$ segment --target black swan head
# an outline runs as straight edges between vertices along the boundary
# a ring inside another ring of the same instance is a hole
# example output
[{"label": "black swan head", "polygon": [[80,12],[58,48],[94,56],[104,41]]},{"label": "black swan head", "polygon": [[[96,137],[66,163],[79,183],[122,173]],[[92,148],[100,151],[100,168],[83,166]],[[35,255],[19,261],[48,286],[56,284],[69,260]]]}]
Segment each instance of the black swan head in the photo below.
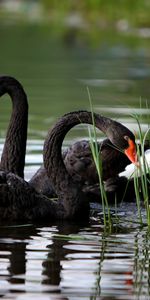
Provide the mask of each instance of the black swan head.
[{"label": "black swan head", "polygon": [[114,122],[114,123],[106,129],[106,134],[109,138],[112,143],[113,144],[119,149],[123,151],[132,163],[136,163],[137,162],[137,158],[135,141],[135,137],[134,135],[129,129],[122,125],[120,126],[118,126],[119,123],[115,121]]},{"label": "black swan head", "polygon": [[22,177],[24,177],[25,154],[26,150],[27,129],[28,119],[28,104],[27,97],[23,88],[19,81],[12,77],[8,76],[0,76],[0,96],[7,94],[9,95],[12,101],[12,112],[7,131],[6,138],[2,154],[0,165],[0,170],[12,172]]}]

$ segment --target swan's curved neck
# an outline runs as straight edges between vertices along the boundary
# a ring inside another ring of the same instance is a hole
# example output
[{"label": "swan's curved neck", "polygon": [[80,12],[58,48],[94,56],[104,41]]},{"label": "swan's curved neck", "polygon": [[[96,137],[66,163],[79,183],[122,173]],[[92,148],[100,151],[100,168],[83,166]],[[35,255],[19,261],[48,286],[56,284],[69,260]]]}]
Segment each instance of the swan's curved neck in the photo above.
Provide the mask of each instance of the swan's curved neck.
[{"label": "swan's curved neck", "polygon": [[[60,181],[63,184],[62,191],[65,184],[68,186],[68,181],[70,185],[70,181],[72,180],[66,170],[65,166],[62,159],[61,153],[61,149],[64,138],[68,131],[73,127],[78,124],[83,123],[92,124],[92,116],[90,112],[84,111],[80,111],[76,112],[70,113],[67,114],[59,120],[53,128],[54,129],[50,130],[44,144],[44,164],[51,182],[55,189],[57,193],[60,191],[61,187]],[[97,115],[99,114],[94,114],[95,125],[102,131],[106,133],[107,129],[110,125],[111,124],[111,120],[107,118]]]},{"label": "swan's curved neck", "polygon": [[3,94],[8,93],[11,98],[12,102],[12,112],[8,127],[4,146],[1,159],[0,168],[1,170],[8,171],[12,172],[22,177],[24,176],[25,153],[26,151],[27,130],[28,118],[28,106],[27,97],[25,93],[23,88],[19,82],[13,78],[8,76],[0,76],[0,96],[5,95]]}]

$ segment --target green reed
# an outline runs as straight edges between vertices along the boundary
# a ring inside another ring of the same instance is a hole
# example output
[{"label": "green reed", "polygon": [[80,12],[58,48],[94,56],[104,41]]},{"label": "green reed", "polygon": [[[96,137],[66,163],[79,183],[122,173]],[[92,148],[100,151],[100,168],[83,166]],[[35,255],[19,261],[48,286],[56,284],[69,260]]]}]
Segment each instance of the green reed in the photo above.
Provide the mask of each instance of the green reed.
[{"label": "green reed", "polygon": [[[145,158],[144,148],[148,135],[150,132],[150,125],[145,134],[143,134],[140,122],[140,118],[137,114],[132,114],[132,116],[136,121],[138,125],[138,131],[140,146],[137,143],[137,154],[139,166],[134,168],[136,169],[128,180],[121,202],[123,201],[129,184],[133,174],[133,181],[136,201],[138,212],[140,224],[143,224],[141,209],[141,201],[143,201],[146,210],[147,224],[150,227],[150,214],[149,195],[150,187],[149,189],[150,183],[150,169]],[[107,196],[102,178],[102,172],[103,174],[102,165],[101,152],[98,146],[96,130],[95,122],[94,117],[93,107],[90,94],[88,87],[87,88],[88,96],[89,100],[92,117],[93,131],[93,134],[89,126],[89,135],[91,151],[98,175],[99,181],[100,197],[101,197],[103,213],[104,221],[104,225],[109,226],[109,228],[112,228],[112,221],[111,217],[110,208],[108,202]],[[115,202],[116,208],[117,212],[117,198]],[[142,163],[141,161],[142,158]]]},{"label": "green reed", "polygon": [[136,198],[136,201],[139,215],[139,219],[141,224],[143,223],[141,212],[141,199],[143,200],[146,211],[147,223],[148,226],[150,226],[150,214],[149,195],[149,187],[150,183],[148,177],[149,174],[150,176],[150,169],[145,158],[144,148],[145,142],[150,131],[149,127],[144,135],[142,132],[141,125],[140,123],[139,116],[135,115],[132,115],[133,117],[136,121],[138,125],[140,146],[138,144],[137,147],[137,152],[138,162],[139,166],[135,169],[134,176],[134,186]]},{"label": "green reed", "polygon": [[96,168],[98,174],[99,182],[100,195],[101,197],[103,214],[104,220],[104,224],[105,226],[109,226],[110,229],[112,225],[111,215],[107,197],[105,190],[102,178],[102,165],[101,152],[98,146],[96,130],[95,122],[94,117],[93,107],[90,94],[88,87],[87,88],[88,96],[89,100],[91,113],[92,115],[93,132],[92,134],[90,126],[89,128],[89,140],[92,154],[93,158]]}]

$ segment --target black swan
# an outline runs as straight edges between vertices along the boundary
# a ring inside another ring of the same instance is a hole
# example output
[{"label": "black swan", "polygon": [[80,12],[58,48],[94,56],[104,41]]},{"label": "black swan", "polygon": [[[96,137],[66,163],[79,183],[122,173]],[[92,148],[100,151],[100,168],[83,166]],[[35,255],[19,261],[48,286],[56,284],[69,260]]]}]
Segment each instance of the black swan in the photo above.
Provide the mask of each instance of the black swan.
[{"label": "black swan", "polygon": [[[92,118],[90,112],[82,111],[77,112],[69,113],[62,118],[57,123],[54,127],[49,133],[44,144],[44,165],[51,182],[52,186],[56,192],[59,198],[64,198],[64,192],[65,194],[65,198],[68,199],[67,204],[69,201],[69,199],[77,199],[78,190],[77,187],[78,185],[82,190],[82,183],[74,180],[72,176],[68,173],[63,160],[61,153],[61,148],[63,140],[67,132],[74,126],[80,123],[85,123],[92,124]],[[113,145],[124,152],[130,159],[132,161],[135,163],[137,159],[136,151],[135,138],[131,131],[121,124],[108,118],[101,116],[97,114],[94,114],[95,123],[96,127],[105,133]],[[51,147],[48,146],[51,145]]]},{"label": "black swan", "polygon": [[8,128],[5,142],[1,158],[0,166],[0,170],[11,172],[23,178],[24,176],[25,155],[26,149],[27,132],[28,116],[28,106],[27,97],[22,86],[15,78],[8,76],[0,76],[0,96],[3,96],[6,92],[11,97],[12,103],[13,108]]},{"label": "black swan", "polygon": [[[63,140],[67,132],[74,126],[80,123],[85,123],[92,124],[92,117],[90,112],[83,111],[69,113],[63,116],[49,132],[44,144],[44,167],[45,167],[52,186],[58,195],[58,200],[54,201],[43,195],[36,192],[34,188],[28,183],[18,176],[12,173],[0,171],[0,219],[19,220],[37,220],[70,219],[78,219],[76,220],[87,218],[89,214],[89,204],[82,190],[82,185],[78,182],[74,181],[67,171],[62,158],[61,149]],[[103,131],[114,145],[132,156],[132,160],[136,161],[135,138],[131,131],[119,123],[108,118],[106,118],[97,114],[94,114],[95,122],[96,127]]]}]

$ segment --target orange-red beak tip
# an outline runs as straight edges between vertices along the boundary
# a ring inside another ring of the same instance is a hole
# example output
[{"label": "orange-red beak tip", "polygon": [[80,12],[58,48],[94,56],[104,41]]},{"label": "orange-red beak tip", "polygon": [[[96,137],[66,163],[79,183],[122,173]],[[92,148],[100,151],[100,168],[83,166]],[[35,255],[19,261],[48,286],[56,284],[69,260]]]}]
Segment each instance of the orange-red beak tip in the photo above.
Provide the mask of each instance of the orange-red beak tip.
[{"label": "orange-red beak tip", "polygon": [[131,139],[128,140],[129,146],[126,150],[125,148],[125,153],[126,155],[132,163],[134,163],[137,167],[139,164],[139,163],[137,159],[136,145],[135,144]]}]

